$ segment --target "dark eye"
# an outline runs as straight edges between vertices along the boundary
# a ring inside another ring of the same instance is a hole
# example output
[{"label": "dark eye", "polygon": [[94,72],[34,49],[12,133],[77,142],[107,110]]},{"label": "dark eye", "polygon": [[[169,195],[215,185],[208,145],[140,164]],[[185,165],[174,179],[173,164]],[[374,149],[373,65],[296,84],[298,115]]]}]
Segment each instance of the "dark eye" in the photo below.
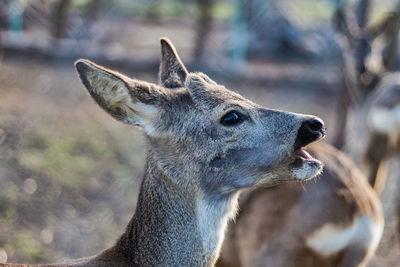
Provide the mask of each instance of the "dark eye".
[{"label": "dark eye", "polygon": [[226,115],[225,114],[221,120],[221,124],[222,124],[225,126],[230,126],[235,125],[243,121],[243,117],[239,112],[235,111],[230,111]]}]

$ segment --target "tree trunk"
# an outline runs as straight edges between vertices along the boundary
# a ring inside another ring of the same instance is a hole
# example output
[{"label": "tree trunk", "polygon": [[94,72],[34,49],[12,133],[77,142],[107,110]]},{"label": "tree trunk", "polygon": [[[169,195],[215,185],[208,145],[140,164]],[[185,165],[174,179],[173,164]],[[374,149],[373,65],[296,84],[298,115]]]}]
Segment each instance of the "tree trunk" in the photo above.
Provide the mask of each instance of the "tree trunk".
[{"label": "tree trunk", "polygon": [[212,0],[197,0],[197,5],[200,13],[199,18],[197,25],[197,36],[195,42],[195,46],[194,57],[195,61],[200,60],[202,57],[204,53],[205,45],[207,42],[208,37],[210,32],[213,20],[212,13],[212,6],[213,8]]},{"label": "tree trunk", "polygon": [[52,21],[54,26],[53,27],[51,31],[51,34],[53,38],[58,39],[64,38],[66,35],[66,23],[68,10],[70,6],[71,2],[71,0],[60,0],[56,5],[53,15]]},{"label": "tree trunk", "polygon": [[[364,39],[360,41],[360,45],[357,52],[356,53],[357,67],[359,75],[364,74],[362,73],[366,72],[365,60],[369,52],[369,42],[368,38],[362,38]],[[358,12],[357,23],[360,30],[363,31],[367,28],[369,16],[370,6],[370,0],[361,0],[361,1],[358,8]]]},{"label": "tree trunk", "polygon": [[400,2],[392,20],[390,23],[387,27],[387,29],[385,33],[386,34],[389,41],[388,40],[388,45],[385,51],[384,52],[383,59],[383,63],[385,70],[389,70],[393,71],[396,62],[398,49],[398,35],[400,27]]}]

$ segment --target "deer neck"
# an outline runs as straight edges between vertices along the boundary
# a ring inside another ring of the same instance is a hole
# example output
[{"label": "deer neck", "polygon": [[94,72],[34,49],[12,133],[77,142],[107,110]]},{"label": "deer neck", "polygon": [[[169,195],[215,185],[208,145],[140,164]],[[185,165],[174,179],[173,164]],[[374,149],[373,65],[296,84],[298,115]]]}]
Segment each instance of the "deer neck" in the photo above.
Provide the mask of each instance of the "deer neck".
[{"label": "deer neck", "polygon": [[[194,186],[182,186],[174,183],[170,177],[166,177],[165,171],[148,160],[145,175],[142,183],[135,213],[126,230],[114,248],[122,252],[130,262],[139,266],[213,266],[218,256],[222,244],[224,232],[229,219],[233,216],[237,203],[238,193],[231,193],[223,196],[215,194],[203,192]],[[182,177],[173,180],[184,179]]]}]

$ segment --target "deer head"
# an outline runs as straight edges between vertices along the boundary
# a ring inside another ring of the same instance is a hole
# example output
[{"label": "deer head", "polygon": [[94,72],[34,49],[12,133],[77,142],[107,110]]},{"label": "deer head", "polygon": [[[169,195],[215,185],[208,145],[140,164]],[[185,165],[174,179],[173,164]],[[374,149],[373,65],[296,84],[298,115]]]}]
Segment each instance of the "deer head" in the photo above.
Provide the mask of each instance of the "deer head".
[{"label": "deer head", "polygon": [[233,192],[243,188],[261,184],[270,185],[286,180],[302,180],[312,178],[321,171],[322,163],[314,159],[301,148],[322,137],[325,132],[322,121],[316,117],[297,114],[264,108],[216,83],[203,73],[191,73],[187,71],[171,43],[166,39],[161,39],[162,53],[159,77],[159,85],[126,77],[119,73],[97,65],[89,60],[77,60],[76,67],[82,81],[91,96],[103,109],[116,119],[128,124],[142,127],[148,140],[149,155],[170,180],[183,188],[190,186],[209,192],[222,193]]}]

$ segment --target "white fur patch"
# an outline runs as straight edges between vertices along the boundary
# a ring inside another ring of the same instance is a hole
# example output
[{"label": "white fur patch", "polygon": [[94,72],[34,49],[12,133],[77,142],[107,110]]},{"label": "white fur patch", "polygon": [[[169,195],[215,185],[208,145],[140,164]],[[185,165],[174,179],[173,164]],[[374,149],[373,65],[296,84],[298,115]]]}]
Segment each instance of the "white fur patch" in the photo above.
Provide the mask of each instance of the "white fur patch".
[{"label": "white fur patch", "polygon": [[297,168],[291,168],[291,173],[294,178],[298,180],[303,180],[311,178],[317,175],[321,172],[322,168],[322,163],[318,164],[309,164],[307,161],[303,162],[301,166]]},{"label": "white fur patch", "polygon": [[400,132],[400,105],[393,108],[373,107],[369,113],[368,122],[370,127],[376,131],[383,133],[391,133]]},{"label": "white fur patch", "polygon": [[155,106],[146,104],[139,102],[134,103],[130,102],[128,104],[130,108],[136,111],[136,113],[140,116],[139,123],[143,128],[145,131],[149,136],[153,136],[155,132],[155,130],[153,126],[155,122],[158,115],[158,110]]},{"label": "white fur patch", "polygon": [[357,244],[362,246],[367,250],[372,252],[376,249],[382,235],[383,229],[383,224],[374,222],[371,217],[367,215],[363,215],[355,219],[355,220],[352,224],[345,227],[328,223],[317,230],[307,239],[306,243],[310,248],[324,256],[330,256],[342,250],[352,244]]},{"label": "white fur patch", "polygon": [[238,200],[238,194],[236,193],[229,198],[221,200],[217,200],[205,197],[199,200],[197,204],[197,217],[199,232],[205,249],[208,253],[218,255],[221,248],[224,237],[226,227],[229,219],[233,217],[236,211]]}]

